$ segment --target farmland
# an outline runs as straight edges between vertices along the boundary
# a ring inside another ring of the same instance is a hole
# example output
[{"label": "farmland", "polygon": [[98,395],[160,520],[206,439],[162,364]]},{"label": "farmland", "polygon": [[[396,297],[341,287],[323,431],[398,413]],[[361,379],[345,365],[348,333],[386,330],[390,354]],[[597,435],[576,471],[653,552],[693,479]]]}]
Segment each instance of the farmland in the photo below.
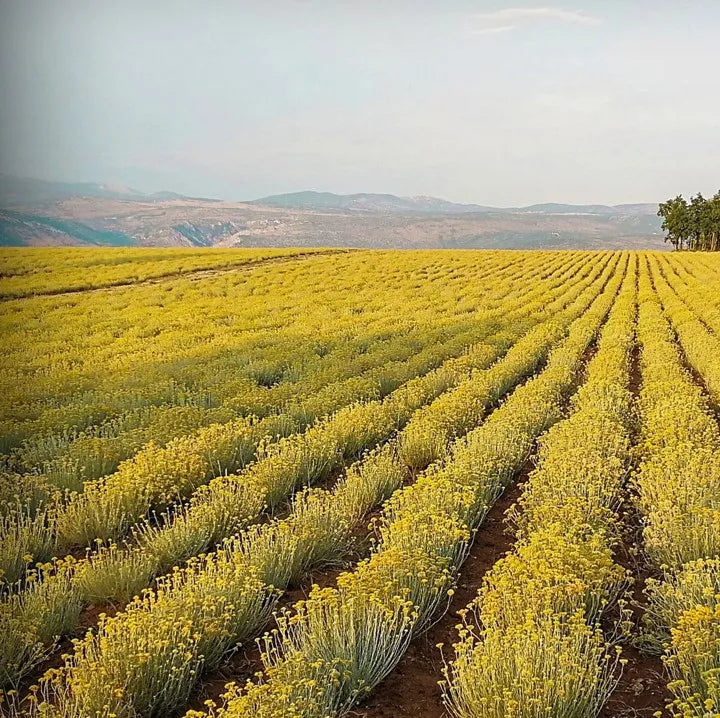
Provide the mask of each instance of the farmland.
[{"label": "farmland", "polygon": [[317,718],[346,715],[475,718],[720,717],[720,255],[687,252],[259,250],[7,249],[0,253],[1,390],[0,437],[0,707],[9,715],[64,717]]}]

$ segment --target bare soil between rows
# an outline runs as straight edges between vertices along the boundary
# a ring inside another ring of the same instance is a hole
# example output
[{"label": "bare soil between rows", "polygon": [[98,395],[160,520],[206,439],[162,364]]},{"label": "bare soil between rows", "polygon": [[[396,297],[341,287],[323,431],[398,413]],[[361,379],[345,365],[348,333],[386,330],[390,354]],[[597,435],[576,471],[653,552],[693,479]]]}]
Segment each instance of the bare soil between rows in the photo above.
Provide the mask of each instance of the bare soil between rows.
[{"label": "bare soil between rows", "polygon": [[[617,686],[597,718],[619,718],[624,716],[636,718],[650,718],[658,711],[662,711],[673,698],[667,687],[668,680],[660,656],[644,653],[628,642],[622,642],[622,657],[627,661]],[[633,582],[630,606],[633,636],[639,636],[646,603],[644,591],[647,579],[651,577],[658,577],[640,550],[630,552],[629,547],[639,547],[643,544],[641,522],[629,495],[624,507],[625,527],[625,539],[616,553],[615,560],[630,572]]]},{"label": "bare soil between rows", "polygon": [[442,656],[436,644],[443,642],[447,648],[459,639],[456,627],[458,620],[457,612],[465,607],[474,599],[487,571],[512,548],[513,538],[505,530],[504,513],[516,502],[522,487],[534,465],[533,459],[527,459],[517,482],[505,491],[491,507],[484,521],[477,531],[468,555],[462,567],[457,585],[447,611],[427,632],[416,637],[397,666],[383,682],[379,684],[367,701],[350,714],[364,718],[389,718],[409,716],[416,718],[436,718],[443,713],[442,693],[438,682],[442,677]]},{"label": "bare soil between rows", "polygon": [[[626,641],[622,646],[622,657],[627,661],[617,686],[597,718],[649,718],[666,706],[671,700],[663,665],[660,657],[644,653]],[[656,575],[643,552],[642,520],[637,510],[631,486],[627,486],[625,500],[620,512],[623,520],[623,537],[614,558],[621,566],[629,571],[633,581],[630,607],[633,636],[639,636],[646,602],[644,591],[647,579]],[[642,387],[642,378],[640,360],[641,352],[637,341],[634,346],[631,359],[629,388],[636,402]],[[636,427],[633,438],[633,445],[638,439]]]}]

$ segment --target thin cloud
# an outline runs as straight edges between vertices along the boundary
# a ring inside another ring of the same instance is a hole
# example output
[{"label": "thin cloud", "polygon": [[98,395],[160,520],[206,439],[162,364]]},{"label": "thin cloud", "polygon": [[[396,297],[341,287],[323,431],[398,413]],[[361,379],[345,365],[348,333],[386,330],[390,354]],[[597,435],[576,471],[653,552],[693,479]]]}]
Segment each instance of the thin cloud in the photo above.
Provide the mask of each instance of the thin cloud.
[{"label": "thin cloud", "polygon": [[471,33],[475,35],[483,35],[498,34],[514,30],[517,27],[514,25],[500,25],[498,26],[490,26],[483,28],[472,29]]},{"label": "thin cloud", "polygon": [[470,33],[478,35],[504,33],[515,29],[520,25],[537,24],[543,22],[552,22],[579,25],[594,25],[600,22],[599,18],[579,10],[569,10],[553,7],[539,7],[535,8],[508,8],[492,12],[474,14],[470,16]]}]

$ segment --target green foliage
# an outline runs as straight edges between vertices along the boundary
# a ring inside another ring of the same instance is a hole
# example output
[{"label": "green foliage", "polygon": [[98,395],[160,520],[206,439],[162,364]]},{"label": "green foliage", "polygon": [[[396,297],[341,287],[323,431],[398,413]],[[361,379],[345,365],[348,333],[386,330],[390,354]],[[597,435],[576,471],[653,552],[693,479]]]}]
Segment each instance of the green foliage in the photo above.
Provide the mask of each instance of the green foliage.
[{"label": "green foliage", "polygon": [[710,199],[704,198],[701,193],[691,198],[689,203],[680,195],[659,205],[658,216],[663,218],[662,229],[667,232],[665,242],[670,241],[677,250],[688,249],[702,251],[720,251],[720,191]]}]

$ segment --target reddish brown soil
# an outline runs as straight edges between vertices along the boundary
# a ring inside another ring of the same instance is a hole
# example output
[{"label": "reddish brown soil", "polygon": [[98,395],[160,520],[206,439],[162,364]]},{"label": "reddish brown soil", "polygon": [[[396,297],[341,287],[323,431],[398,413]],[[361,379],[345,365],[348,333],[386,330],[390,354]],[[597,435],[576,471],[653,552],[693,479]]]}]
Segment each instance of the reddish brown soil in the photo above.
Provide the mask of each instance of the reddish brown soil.
[{"label": "reddish brown soil", "polygon": [[[414,666],[421,665],[417,656],[424,656],[424,664],[419,671],[410,671],[436,698],[436,704],[440,706],[440,694],[437,682],[440,676],[439,652],[435,646],[438,641],[453,642],[456,638],[454,627],[457,621],[456,611],[466,606],[475,595],[483,575],[509,547],[509,537],[504,533],[503,514],[517,499],[519,488],[515,486],[496,501],[476,535],[475,540],[464,566],[464,570],[448,613],[425,634],[414,641],[398,667],[378,689],[368,707],[382,696],[388,685],[398,688],[394,679],[408,661]],[[262,669],[259,647],[253,642],[241,647],[223,667],[204,680],[189,701],[189,707],[198,710],[204,708],[204,701],[210,699],[218,702],[228,682],[234,681],[240,683]],[[315,573],[299,586],[285,592],[278,605],[278,610],[284,607],[290,608],[294,603],[307,597],[313,584],[323,587],[334,585],[341,570],[327,570]],[[408,715],[391,708],[390,712],[376,713],[381,716]],[[411,705],[402,692],[398,697],[400,706]],[[522,474],[527,475],[533,466],[529,459]],[[437,716],[437,711],[420,715]],[[366,531],[361,531],[358,538],[368,535]],[[275,627],[272,620],[267,630]],[[406,677],[400,672],[402,683]]]},{"label": "reddish brown soil", "polygon": [[640,365],[641,355],[639,344],[635,343],[633,347],[631,358],[631,368],[629,385],[629,389],[636,401],[639,395],[642,384],[642,378]]},{"label": "reddish brown soil", "polygon": [[114,617],[117,613],[125,608],[125,604],[93,604],[84,609],[80,616],[78,624],[78,633],[83,634],[90,628],[96,627],[99,621],[100,614],[104,614],[110,617]]},{"label": "reddish brown soil", "polygon": [[[365,704],[357,708],[353,715],[369,718],[400,718],[407,715],[416,718],[436,718],[443,713],[441,693],[438,682],[441,678],[442,660],[436,644],[441,642],[449,646],[457,640],[457,612],[465,607],[476,595],[485,574],[512,546],[512,538],[505,532],[504,513],[519,498],[520,486],[517,482],[503,494],[491,508],[476,534],[475,539],[462,569],[456,589],[445,615],[425,633],[415,638],[397,666],[377,688]],[[528,459],[522,473],[522,482],[532,468],[532,461]]]},{"label": "reddish brown soil", "polygon": [[[642,653],[628,642],[622,646],[623,656],[628,662],[616,688],[598,718],[619,718],[623,716],[638,718],[650,717],[657,711],[662,710],[671,698],[662,662],[659,657]],[[625,502],[621,510],[624,531],[623,540],[615,557],[616,561],[629,571],[633,580],[631,605],[632,635],[637,636],[640,630],[645,602],[644,591],[646,580],[655,574],[642,551],[642,525],[641,518],[636,509],[633,495],[628,488]],[[642,383],[639,346],[637,342],[633,348],[629,387],[634,397],[638,397]]]},{"label": "reddish brown soil", "polygon": [[[660,657],[643,653],[629,643],[623,643],[622,648],[622,657],[628,661],[616,689],[598,718],[617,718],[624,716],[639,718],[650,718],[655,712],[663,709],[671,699],[671,695],[667,688],[668,680]],[[626,528],[625,539],[615,558],[618,563],[630,571],[633,581],[631,606],[632,636],[638,636],[646,604],[644,590],[647,579],[655,576],[645,557],[635,549],[632,553],[628,548],[642,545],[640,518],[634,510],[629,496],[624,513]]]},{"label": "reddish brown soil", "polygon": [[662,709],[670,702],[670,694],[666,686],[667,680],[663,672],[663,666],[659,657],[642,654],[631,646],[623,646],[623,657],[628,660],[619,684],[598,718],[649,718]]}]

